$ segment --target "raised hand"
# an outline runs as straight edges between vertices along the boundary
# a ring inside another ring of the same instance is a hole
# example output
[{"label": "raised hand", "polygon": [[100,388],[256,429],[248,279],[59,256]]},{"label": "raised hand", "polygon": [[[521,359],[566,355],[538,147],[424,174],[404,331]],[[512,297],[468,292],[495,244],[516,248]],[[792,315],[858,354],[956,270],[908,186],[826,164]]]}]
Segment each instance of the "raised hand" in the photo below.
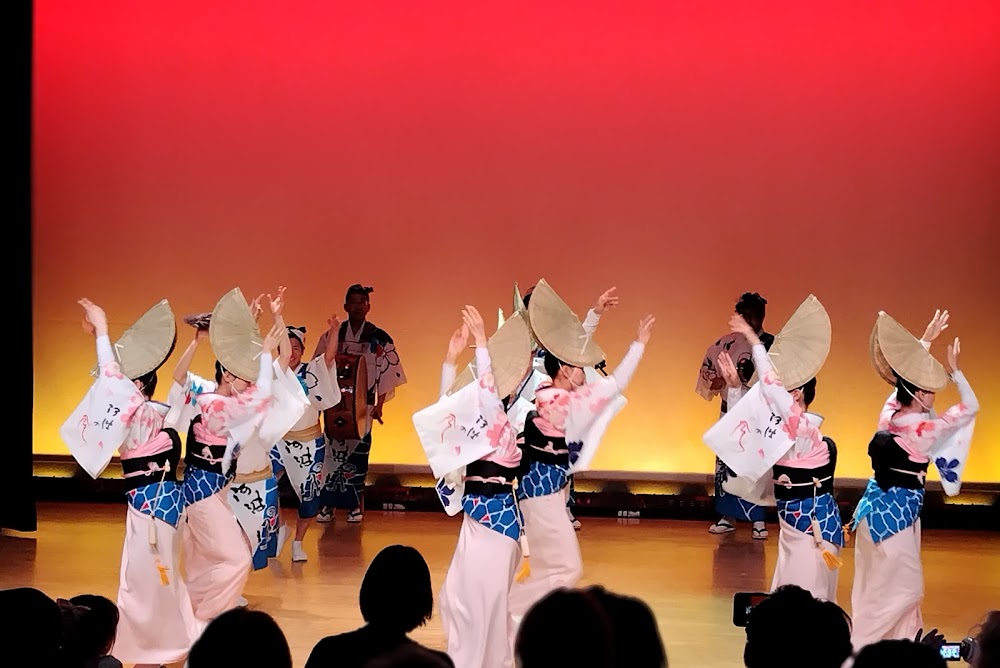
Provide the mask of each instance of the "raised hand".
[{"label": "raised hand", "polygon": [[618,306],[619,302],[619,297],[615,294],[617,287],[612,287],[599,296],[594,307],[595,314],[602,315],[609,310]]},{"label": "raised hand", "polygon": [[934,316],[928,325],[922,338],[922,341],[929,343],[933,342],[948,326],[949,314],[947,310],[944,311],[936,310]]},{"label": "raised hand", "polygon": [[958,361],[960,353],[960,342],[958,338],[955,338],[953,343],[948,346],[947,357],[948,363],[952,373],[959,371],[959,366]]},{"label": "raised hand", "polygon": [[732,332],[743,335],[753,346],[759,343],[759,339],[751,326],[747,322],[741,314],[735,314],[730,318],[729,325]]},{"label": "raised hand", "polygon": [[262,345],[262,352],[269,353],[273,356],[275,351],[278,350],[281,340],[286,334],[285,328],[281,327],[276,323],[271,329],[265,338]]},{"label": "raised hand", "polygon": [[454,331],[449,341],[446,359],[449,364],[454,365],[462,351],[466,349],[470,334],[468,325],[464,324]]},{"label": "raised hand", "polygon": [[716,361],[719,374],[730,388],[738,388],[742,384],[736,367],[731,357],[725,352],[721,352]]},{"label": "raised hand", "polygon": [[262,293],[255,298],[254,298],[250,304],[250,309],[253,316],[255,322],[259,321],[259,319],[263,311],[261,303],[265,295]]},{"label": "raised hand", "polygon": [[84,298],[77,301],[83,308],[85,313],[84,322],[84,329],[98,337],[103,336],[108,334],[108,329],[106,315],[103,309],[92,302],[88,299]]},{"label": "raised hand", "polygon": [[477,309],[468,304],[462,312],[463,321],[473,336],[477,346],[485,346],[487,343],[484,321]]},{"label": "raised hand", "polygon": [[286,289],[284,286],[279,286],[278,290],[278,294],[276,298],[274,298],[268,293],[268,298],[270,305],[271,313],[276,317],[282,314],[284,306],[284,300],[283,296]]},{"label": "raised hand", "polygon": [[335,314],[330,316],[327,321],[328,329],[331,335],[335,336],[339,335],[339,329],[341,325],[340,319]]},{"label": "raised hand", "polygon": [[939,651],[945,642],[945,638],[936,628],[924,633],[923,629],[919,630],[914,640],[915,643],[927,645]]},{"label": "raised hand", "polygon": [[637,332],[637,341],[645,345],[649,340],[651,336],[652,327],[655,322],[655,318],[651,315],[648,315],[640,321]]}]

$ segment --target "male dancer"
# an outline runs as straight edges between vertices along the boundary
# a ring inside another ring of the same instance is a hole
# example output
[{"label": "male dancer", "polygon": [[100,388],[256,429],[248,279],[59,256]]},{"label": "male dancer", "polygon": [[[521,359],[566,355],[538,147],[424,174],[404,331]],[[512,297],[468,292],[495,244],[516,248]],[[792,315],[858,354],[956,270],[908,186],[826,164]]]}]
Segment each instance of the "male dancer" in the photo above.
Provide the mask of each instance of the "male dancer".
[{"label": "male dancer", "polygon": [[361,355],[367,366],[368,421],[366,433],[361,440],[349,439],[345,441],[330,440],[325,462],[324,485],[320,498],[321,507],[316,520],[322,523],[332,522],[335,508],[348,510],[347,522],[358,523],[362,521],[364,505],[363,496],[372,440],[371,428],[373,419],[381,423],[384,404],[393,398],[396,388],[407,382],[393,341],[389,334],[367,320],[373,288],[355,284],[346,293],[344,308],[349,320],[340,326],[336,342],[332,341],[329,331],[320,337],[313,358],[325,354],[328,345],[336,345],[337,354]]},{"label": "male dancer", "polygon": [[[695,391],[706,400],[711,400],[722,392],[725,383],[716,366],[719,353],[725,352],[733,361],[738,371],[742,386],[740,397],[747,391],[755,370],[750,345],[741,334],[729,333],[710,346],[702,363]],[[753,523],[752,534],[753,539],[763,540],[768,537],[765,521],[765,508],[754,503],[728,493],[723,488],[723,483],[736,475],[716,456],[715,485],[716,511],[721,515],[720,519],[708,529],[712,534],[725,534],[735,531],[737,521],[749,521]],[[736,303],[735,312],[744,318],[760,340],[765,350],[769,350],[775,338],[763,330],[767,301],[757,293],[744,293]],[[720,417],[728,411],[727,399],[723,397],[721,404]]]}]

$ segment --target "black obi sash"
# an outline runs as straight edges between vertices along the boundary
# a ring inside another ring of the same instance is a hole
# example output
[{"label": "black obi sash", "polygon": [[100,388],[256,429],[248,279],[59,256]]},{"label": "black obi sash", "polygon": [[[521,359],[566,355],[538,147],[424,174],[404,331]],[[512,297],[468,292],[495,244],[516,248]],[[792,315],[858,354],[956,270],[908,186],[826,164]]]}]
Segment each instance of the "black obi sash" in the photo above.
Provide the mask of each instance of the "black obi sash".
[{"label": "black obi sash", "polygon": [[[479,460],[467,465],[465,474],[466,478],[477,477],[488,479],[498,477],[512,482],[518,474],[518,469],[506,467],[491,461]],[[504,484],[493,482],[486,482],[470,480],[465,480],[465,493],[488,496],[512,493],[513,489],[510,483]]]},{"label": "black obi sash", "polygon": [[[221,462],[226,450],[226,445],[209,445],[199,442],[195,436],[194,425],[201,422],[200,414],[192,422],[188,433],[185,460],[186,467],[200,469],[225,476]],[[206,448],[209,452],[209,456],[214,460],[219,460],[213,463],[200,456]]]},{"label": "black obi sash", "polygon": [[[534,418],[538,416],[537,411],[532,411],[527,416],[525,422],[523,436],[522,456],[526,464],[536,462],[569,468],[570,460],[565,438],[547,436],[543,434],[535,424]],[[562,453],[553,453],[538,449],[547,447],[550,443],[554,448],[567,451]]]},{"label": "black obi sash", "polygon": [[[876,433],[869,445],[868,453],[871,458],[875,481],[884,492],[893,487],[908,489],[924,489],[926,473],[929,466],[929,462],[918,463],[910,460],[908,455],[896,441],[894,436],[888,432],[882,431]],[[913,473],[906,473],[900,471],[908,471]]]},{"label": "black obi sash", "polygon": [[[793,486],[789,488],[776,482],[774,484],[774,493],[777,500],[789,501],[810,498],[828,493],[832,494],[834,489],[833,480],[835,473],[837,457],[836,445],[832,439],[825,437],[823,439],[827,446],[830,453],[830,462],[823,466],[812,469],[796,468],[775,464],[773,468],[773,477],[775,481],[783,475],[789,479]],[[813,483],[814,479],[823,481],[817,489]]]},{"label": "black obi sash", "polygon": [[[177,482],[177,470],[181,454],[181,441],[175,429],[167,428],[161,431],[169,436],[171,443],[171,449],[152,456],[122,459],[121,463],[128,491],[164,481]],[[156,467],[156,472],[146,475],[128,475],[148,471],[153,463]],[[166,466],[167,472],[162,472]]]}]

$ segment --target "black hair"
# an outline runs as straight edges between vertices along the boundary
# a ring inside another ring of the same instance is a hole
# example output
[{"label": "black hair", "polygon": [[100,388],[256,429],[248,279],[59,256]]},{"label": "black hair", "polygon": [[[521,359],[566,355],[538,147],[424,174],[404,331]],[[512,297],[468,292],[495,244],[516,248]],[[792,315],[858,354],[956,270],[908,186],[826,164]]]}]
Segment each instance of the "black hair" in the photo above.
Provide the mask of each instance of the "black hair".
[{"label": "black hair", "polygon": [[156,370],[154,370],[134,380],[140,383],[142,394],[148,399],[152,399],[157,386],[158,379]]},{"label": "black hair", "polygon": [[921,389],[907,381],[896,373],[896,398],[900,405],[906,407],[910,407],[915,399],[915,393]]},{"label": "black hair", "polygon": [[64,637],[64,650],[73,657],[84,662],[94,660],[107,655],[111,650],[115,642],[119,620],[119,611],[115,603],[101,595],[78,595],[70,600],[70,604],[84,611],[75,618],[75,622]]},{"label": "black hair", "polygon": [[531,287],[523,297],[522,301],[526,309],[528,307],[532,294],[533,294],[534,286]]},{"label": "black hair", "polygon": [[816,393],[817,379],[814,377],[806,383],[798,388],[794,388],[801,390],[803,394],[803,400],[806,406],[807,407],[811,405],[815,399]]},{"label": "black hair", "polygon": [[290,649],[286,638],[276,621],[266,612],[240,607],[224,612],[212,621],[191,648],[187,664],[188,668],[215,668],[226,665],[263,666],[270,668],[291,668],[293,664]]},{"label": "black hair", "polygon": [[220,361],[216,360],[215,365],[215,381],[217,385],[221,385],[225,371],[224,367],[222,366]]},{"label": "black hair", "polygon": [[1000,610],[992,610],[987,614],[984,622],[980,625],[976,640],[976,651],[971,663],[978,668],[987,668],[1000,665]]},{"label": "black hair", "polygon": [[667,668],[668,664],[666,654],[654,614],[648,605],[638,598],[616,594],[608,591],[601,586],[593,586],[583,590],[598,600],[607,613],[611,623],[613,637],[614,663],[615,668]]},{"label": "black hair", "polygon": [[455,668],[454,663],[447,654],[431,650],[416,643],[406,643],[393,650],[377,656],[364,664],[364,668]]},{"label": "black hair", "polygon": [[60,648],[62,629],[62,613],[59,605],[51,598],[36,588],[21,587],[13,589],[0,590],[0,608],[7,611],[3,624],[0,624],[0,641],[3,645],[5,654],[8,660],[25,659],[25,665],[52,666],[60,665],[63,654]]},{"label": "black hair", "polygon": [[735,306],[736,312],[741,314],[745,313],[757,316],[762,323],[765,317],[767,300],[762,297],[759,293],[750,293],[748,292],[741,295]]},{"label": "black hair", "polygon": [[349,301],[351,296],[356,294],[362,296],[366,302],[370,301],[370,294],[374,293],[374,288],[363,286],[360,284],[354,284],[348,288],[345,297],[345,303]]},{"label": "black hair", "polygon": [[429,568],[422,555],[415,548],[401,545],[391,545],[379,552],[371,562],[361,584],[359,599],[360,610],[366,623],[387,631],[406,634],[423,625],[431,618],[433,610],[433,593]]},{"label": "black hair", "polygon": [[552,379],[555,379],[560,369],[565,364],[549,351],[545,350],[543,356],[543,363],[546,374]]},{"label": "black hair", "polygon": [[[744,650],[744,665],[748,668],[796,668],[806,665],[816,668],[840,668],[852,653],[850,638],[851,630],[849,618],[835,603],[817,600],[807,591],[794,585],[787,585],[778,588],[771,596],[754,607],[750,612],[746,629],[746,644]],[[810,634],[788,634],[788,624],[791,619],[801,620],[812,629]],[[779,654],[774,650],[783,648]]]},{"label": "black hair", "polygon": [[938,650],[931,646],[908,640],[883,640],[864,648],[858,653],[853,664],[854,668],[881,668],[885,666],[905,666],[909,668],[946,668],[946,662]]},{"label": "black hair", "polygon": [[[570,665],[590,666],[594,668],[613,668],[616,664],[613,624],[608,612],[597,597],[585,591],[560,588],[544,597],[526,613],[518,630],[515,646],[515,664],[524,668],[540,668],[557,665]],[[553,638],[570,638],[575,640],[571,643],[553,642]]]}]

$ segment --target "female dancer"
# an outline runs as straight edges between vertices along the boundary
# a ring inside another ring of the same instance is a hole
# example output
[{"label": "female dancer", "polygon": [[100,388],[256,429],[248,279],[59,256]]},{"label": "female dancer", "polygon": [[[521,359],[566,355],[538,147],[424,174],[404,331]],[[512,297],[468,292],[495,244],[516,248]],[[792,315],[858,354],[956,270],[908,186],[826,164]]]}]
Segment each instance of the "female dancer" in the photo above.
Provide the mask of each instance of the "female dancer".
[{"label": "female dancer", "polygon": [[[435,474],[444,476],[437,489],[448,514],[463,513],[463,522],[456,548],[439,598],[448,652],[456,666],[468,668],[509,668],[513,663],[509,634],[511,620],[508,605],[509,592],[520,556],[521,527],[514,492],[521,456],[514,433],[495,388],[483,321],[477,310],[470,306],[463,310],[463,326],[452,335],[445,364],[442,369],[441,397],[436,405],[414,416],[414,422]],[[455,361],[467,346],[470,333],[475,337],[478,379],[447,396],[456,378]],[[455,496],[461,496],[461,504],[450,502]],[[531,344],[525,339],[524,352],[528,352]]]},{"label": "female dancer", "polygon": [[[177,566],[179,550],[177,528],[183,513],[183,498],[176,478],[181,446],[177,432],[163,427],[167,405],[151,400],[157,384],[156,370],[169,357],[174,344],[162,345],[161,359],[149,359],[137,369],[132,363],[143,351],[130,350],[127,342],[118,352],[124,362],[119,366],[111,347],[105,311],[87,299],[82,299],[85,330],[96,337],[98,364],[97,379],[81,406],[60,431],[74,455],[87,449],[88,439],[100,445],[101,461],[84,465],[95,479],[107,465],[117,447],[128,487],[126,527],[117,603],[120,614],[114,653],[121,661],[141,667],[181,662],[205,626],[195,618],[186,586]],[[131,342],[147,344],[136,348],[157,348],[142,332],[142,320],[133,327]],[[163,311],[156,320],[174,322],[166,300],[153,309]]]},{"label": "female dancer", "polygon": [[[767,411],[766,419],[752,426],[763,430],[776,427],[771,414],[776,415],[781,426],[792,439],[793,445],[776,463],[771,474],[779,517],[779,536],[778,555],[771,591],[789,583],[804,588],[817,598],[836,602],[839,560],[838,555],[844,544],[844,534],[838,507],[833,495],[833,481],[836,462],[836,447],[832,440],[823,436],[819,430],[824,418],[808,411],[816,392],[816,376],[826,357],[810,356],[805,349],[798,349],[802,342],[781,334],[772,349],[775,353],[774,365],[757,333],[740,314],[735,314],[730,322],[732,332],[743,335],[752,347],[753,360],[760,379],[760,393]],[[724,352],[717,357],[718,370],[732,391],[728,401],[731,410],[740,399],[742,382],[732,358]],[[819,318],[819,331],[825,328],[828,351],[829,323],[825,311],[813,310]],[[808,359],[808,370],[800,363]],[[791,331],[803,331],[801,326]]]},{"label": "female dancer", "polygon": [[[206,622],[241,603],[241,593],[250,573],[252,560],[248,541],[227,500],[226,488],[236,444],[243,441],[256,430],[270,400],[273,375],[272,370],[273,353],[279,346],[281,331],[275,326],[263,340],[257,373],[257,378],[240,378],[217,360],[214,384],[189,372],[195,352],[206,331],[200,329],[177,365],[170,394],[172,409],[168,421],[172,424],[189,424],[183,485],[187,516],[183,536],[184,559],[188,586],[196,617]],[[223,299],[239,300],[245,308],[246,303],[239,291],[235,290]],[[247,331],[247,342],[252,340],[253,332]],[[217,322],[213,316],[211,327]]]},{"label": "female dancer", "polygon": [[[565,515],[565,490],[570,472],[586,469],[613,414],[622,406],[617,400],[635,372],[650,337],[654,318],[648,316],[640,322],[636,338],[622,362],[609,377],[587,384],[583,367],[605,356],[589,339],[578,319],[543,279],[536,287],[528,310],[533,333],[545,351],[545,370],[551,381],[538,388],[535,395],[536,411],[529,414],[525,423],[522,447],[526,469],[517,492],[532,555],[530,574],[511,589],[511,611],[517,621],[539,600],[557,587],[574,587],[582,573],[582,559],[577,538]],[[586,341],[581,352],[581,338]]]},{"label": "female dancer", "polygon": [[[321,412],[341,402],[341,393],[337,380],[335,356],[337,352],[337,346],[327,346],[325,352],[309,362],[302,362],[305,347],[306,327],[288,327],[290,358],[288,363],[306,395],[309,403],[298,422],[271,449],[271,463],[275,476],[287,475],[292,486],[299,498],[298,516],[292,548],[292,562],[306,562],[308,557],[302,546],[307,530],[318,513],[326,448],[326,440],[320,421]],[[334,316],[328,320],[328,337],[335,337],[340,328],[340,321]],[[287,531],[284,524],[280,531]]]},{"label": "female dancer", "polygon": [[947,351],[951,379],[957,386],[961,401],[938,417],[932,412],[935,394],[947,387],[948,373],[929,353],[931,343],[947,327],[948,313],[936,313],[919,341],[884,312],[879,314],[872,337],[871,351],[874,365],[882,378],[896,387],[882,408],[877,432],[868,448],[874,472],[855,513],[854,529],[857,533],[855,577],[852,594],[853,642],[855,651],[884,639],[913,639],[923,625],[920,606],[924,590],[922,565],[920,555],[920,514],[924,500],[926,471],[932,458],[940,471],[943,487],[949,495],[957,494],[979,406],[976,396],[959,367],[960,344],[957,337]]}]

